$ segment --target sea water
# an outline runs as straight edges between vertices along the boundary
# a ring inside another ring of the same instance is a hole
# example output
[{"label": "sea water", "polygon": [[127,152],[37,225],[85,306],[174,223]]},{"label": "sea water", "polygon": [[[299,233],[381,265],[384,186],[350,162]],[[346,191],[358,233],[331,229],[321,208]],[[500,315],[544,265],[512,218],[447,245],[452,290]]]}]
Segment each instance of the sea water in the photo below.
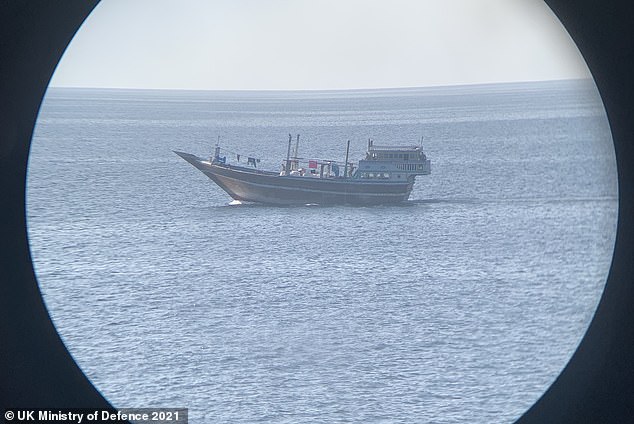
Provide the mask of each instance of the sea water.
[{"label": "sea water", "polygon": [[[615,235],[618,199],[614,151],[602,103],[591,80],[411,89],[289,92],[246,92],[49,89],[37,123],[29,164],[27,200],[29,236],[37,277],[53,322],[75,360],[101,393],[117,407],[188,407],[191,423],[404,423],[513,422],[542,395],[567,363],[589,325],[601,295],[609,268]],[[348,139],[351,159],[363,158],[369,137],[379,145],[422,144],[432,163],[432,175],[418,177],[409,202],[398,206],[360,207],[276,207],[237,203],[201,173],[171,152],[177,149],[209,158],[218,142],[230,161],[254,156],[260,168],[277,170],[286,157],[288,134],[300,134],[299,155],[306,158],[343,160]]]}]

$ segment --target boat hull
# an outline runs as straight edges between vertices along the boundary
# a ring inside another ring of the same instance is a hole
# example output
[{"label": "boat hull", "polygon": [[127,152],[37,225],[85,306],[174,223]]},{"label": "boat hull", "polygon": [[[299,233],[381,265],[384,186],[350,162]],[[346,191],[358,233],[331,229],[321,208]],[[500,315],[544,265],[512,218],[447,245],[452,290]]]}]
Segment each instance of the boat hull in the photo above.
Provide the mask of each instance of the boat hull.
[{"label": "boat hull", "polygon": [[320,178],[293,176],[281,176],[275,173],[228,165],[211,163],[188,153],[175,152],[206,175],[235,200],[280,205],[295,205],[308,204],[331,205],[339,204],[362,205],[390,204],[404,202],[409,198],[413,185],[413,181],[395,182],[369,181],[341,178]]}]

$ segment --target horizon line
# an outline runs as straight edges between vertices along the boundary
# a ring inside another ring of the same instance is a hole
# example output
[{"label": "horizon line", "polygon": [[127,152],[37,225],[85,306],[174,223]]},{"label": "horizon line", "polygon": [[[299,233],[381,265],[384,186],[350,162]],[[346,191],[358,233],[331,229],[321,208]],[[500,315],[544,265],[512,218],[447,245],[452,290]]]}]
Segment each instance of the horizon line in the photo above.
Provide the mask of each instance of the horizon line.
[{"label": "horizon line", "polygon": [[162,91],[198,91],[221,92],[330,92],[337,91],[341,92],[350,91],[374,91],[389,90],[424,89],[469,87],[492,85],[509,85],[513,84],[544,83],[570,81],[594,81],[593,77],[579,77],[575,78],[559,78],[543,80],[527,80],[507,81],[485,82],[461,83],[451,84],[438,84],[423,86],[408,86],[374,87],[342,88],[300,88],[296,89],[290,88],[224,88],[220,89],[206,88],[168,88],[164,87],[158,88],[138,87],[103,87],[81,86],[48,85],[47,90],[50,88],[54,89],[97,90]]}]

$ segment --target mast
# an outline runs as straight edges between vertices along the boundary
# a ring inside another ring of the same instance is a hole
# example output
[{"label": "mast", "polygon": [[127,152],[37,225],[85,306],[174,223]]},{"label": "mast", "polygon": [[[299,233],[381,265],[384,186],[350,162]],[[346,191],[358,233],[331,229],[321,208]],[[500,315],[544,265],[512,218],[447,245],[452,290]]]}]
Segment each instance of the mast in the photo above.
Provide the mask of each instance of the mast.
[{"label": "mast", "polygon": [[292,135],[290,134],[289,133],[289,138],[287,154],[286,163],[286,175],[290,175],[290,155],[292,139]]},{"label": "mast", "polygon": [[214,156],[214,162],[219,161],[220,157],[220,137],[218,134],[218,139],[215,147]]},{"label": "mast", "polygon": [[344,173],[344,178],[346,178],[348,177],[347,173],[348,175],[347,169],[348,171],[348,164],[349,152],[350,140],[348,140],[347,143],[346,156],[345,160]]},{"label": "mast", "polygon": [[300,135],[298,134],[297,133],[296,145],[295,143],[294,158],[297,159],[298,157],[298,148]]}]

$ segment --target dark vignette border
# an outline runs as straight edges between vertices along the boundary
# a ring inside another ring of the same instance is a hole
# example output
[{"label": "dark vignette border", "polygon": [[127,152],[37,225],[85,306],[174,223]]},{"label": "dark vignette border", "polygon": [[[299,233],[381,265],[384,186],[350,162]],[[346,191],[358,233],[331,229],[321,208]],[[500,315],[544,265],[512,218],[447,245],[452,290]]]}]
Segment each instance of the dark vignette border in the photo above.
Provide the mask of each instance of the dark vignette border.
[{"label": "dark vignette border", "polygon": [[562,22],[580,50],[592,74],[603,101],[610,125],[615,148],[619,185],[619,215],[614,255],[606,286],[594,317],[580,345],[563,371],[547,391],[521,418],[517,423],[625,423],[634,420],[634,258],[632,250],[634,240],[633,223],[634,152],[632,148],[634,135],[634,35],[632,31],[634,22],[634,2],[614,0],[603,1],[583,0],[545,0]]},{"label": "dark vignette border", "polygon": [[71,358],[56,331],[45,308],[34,273],[27,239],[25,197],[27,162],[31,139],[40,105],[53,72],[69,42],[83,21],[97,4],[96,0],[27,0],[1,0],[0,6],[0,247],[0,408],[35,407],[53,408],[69,406],[84,407],[105,407],[109,406]]},{"label": "dark vignette border", "polygon": [[[39,108],[52,74],[64,50],[83,21],[97,4],[99,0],[5,0],[0,3],[0,409],[26,407],[54,408],[69,407],[109,407],[108,403],[91,384],[71,358],[51,322],[42,300],[32,266],[26,229],[25,190],[28,153]],[[619,219],[614,257],[607,284],[595,316],[582,342],[563,372],[541,398],[519,419],[519,423],[628,423],[634,416],[634,260],[632,253],[634,209],[633,205],[634,157],[632,142],[634,135],[634,39],[630,27],[634,21],[634,4],[619,0],[546,0],[576,42],[592,73],[603,100],[610,123],[616,152],[619,181]]]}]

